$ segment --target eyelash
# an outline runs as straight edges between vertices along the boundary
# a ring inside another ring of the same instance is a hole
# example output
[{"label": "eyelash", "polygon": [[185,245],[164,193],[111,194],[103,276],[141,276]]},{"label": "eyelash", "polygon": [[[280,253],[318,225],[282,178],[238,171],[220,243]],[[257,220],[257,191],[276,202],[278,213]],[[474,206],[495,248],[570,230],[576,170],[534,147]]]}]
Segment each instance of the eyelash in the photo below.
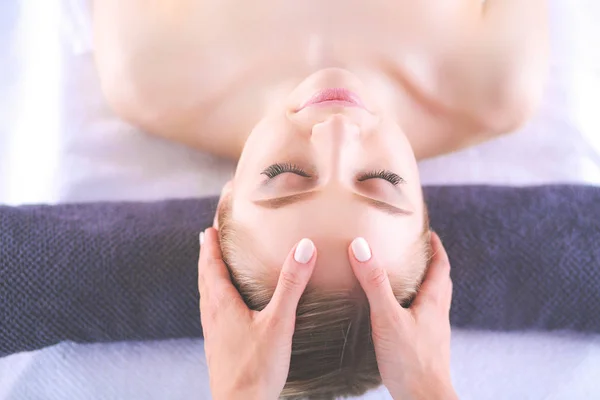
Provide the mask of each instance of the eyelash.
[{"label": "eyelash", "polygon": [[[312,177],[310,174],[300,167],[294,164],[288,163],[278,163],[270,166],[261,173],[271,179],[272,179],[281,174],[286,173],[293,173],[308,178]],[[396,186],[404,182],[404,179],[396,174],[386,170],[376,170],[367,172],[360,175],[357,180],[361,182],[371,179],[383,179],[389,182],[393,185]]]},{"label": "eyelash", "polygon": [[278,163],[270,166],[264,170],[261,174],[266,175],[270,180],[281,174],[290,172],[307,178],[311,178],[311,175],[307,173],[304,169],[294,164],[288,163]]},{"label": "eyelash", "polygon": [[371,179],[380,178],[378,179],[383,179],[389,182],[395,186],[399,185],[399,184],[404,182],[404,179],[398,175],[392,172],[385,170],[377,170],[375,171],[370,171],[362,174],[358,177],[358,181],[361,182]]}]

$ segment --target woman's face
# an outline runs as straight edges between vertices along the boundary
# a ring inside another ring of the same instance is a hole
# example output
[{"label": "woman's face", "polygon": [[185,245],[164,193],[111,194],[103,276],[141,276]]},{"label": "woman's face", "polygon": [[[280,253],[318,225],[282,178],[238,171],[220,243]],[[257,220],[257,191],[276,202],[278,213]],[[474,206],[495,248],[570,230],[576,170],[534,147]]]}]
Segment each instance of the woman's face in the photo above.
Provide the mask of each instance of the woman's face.
[{"label": "woman's face", "polygon": [[[231,199],[231,217],[236,226],[249,234],[244,238],[253,242],[247,246],[264,265],[250,267],[272,270],[275,277],[293,245],[303,238],[311,238],[317,247],[318,260],[310,285],[335,289],[348,289],[357,285],[348,260],[348,246],[355,237],[365,237],[378,260],[394,275],[402,276],[417,248],[424,224],[424,207],[416,161],[410,145],[402,130],[390,116],[385,114],[357,77],[342,69],[326,69],[311,75],[291,92],[286,102],[271,109],[252,131],[245,145],[232,186]],[[346,91],[325,91],[332,88],[346,89],[357,96],[348,102],[327,102],[323,100],[348,96]],[[303,107],[311,99],[321,102]],[[364,107],[355,104],[362,102]]]}]

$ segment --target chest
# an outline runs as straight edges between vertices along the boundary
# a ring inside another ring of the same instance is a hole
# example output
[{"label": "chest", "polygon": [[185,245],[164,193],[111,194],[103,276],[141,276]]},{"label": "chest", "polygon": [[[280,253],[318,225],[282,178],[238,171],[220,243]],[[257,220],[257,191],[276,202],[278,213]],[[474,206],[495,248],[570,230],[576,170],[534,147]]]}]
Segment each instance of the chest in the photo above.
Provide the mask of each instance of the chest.
[{"label": "chest", "polygon": [[454,129],[454,120],[446,115],[431,115],[430,104],[436,103],[437,85],[444,77],[443,57],[454,49],[472,20],[478,16],[481,8],[480,0],[265,0],[250,4],[236,0],[181,0],[174,2],[159,0],[146,0],[154,4],[149,14],[159,20],[160,30],[151,41],[152,64],[141,64],[141,70],[164,99],[176,99],[177,109],[188,110],[190,130],[200,125],[208,132],[219,132],[219,136],[246,137],[261,114],[261,101],[274,86],[290,80],[298,83],[312,72],[327,67],[346,68],[357,74],[381,93],[413,143],[425,136]]},{"label": "chest", "polygon": [[421,64],[435,64],[436,56],[455,44],[468,19],[475,14],[480,6],[478,0],[305,0],[301,1],[281,0],[266,0],[249,3],[235,0],[186,1],[186,7],[172,6],[173,19],[180,22],[173,27],[188,30],[190,36],[194,38],[196,58],[201,62],[203,75],[213,83],[231,78],[246,70],[262,64],[275,64],[281,69],[299,67],[319,67],[329,64],[339,65],[369,63],[375,58],[392,64],[412,66],[417,58]]}]

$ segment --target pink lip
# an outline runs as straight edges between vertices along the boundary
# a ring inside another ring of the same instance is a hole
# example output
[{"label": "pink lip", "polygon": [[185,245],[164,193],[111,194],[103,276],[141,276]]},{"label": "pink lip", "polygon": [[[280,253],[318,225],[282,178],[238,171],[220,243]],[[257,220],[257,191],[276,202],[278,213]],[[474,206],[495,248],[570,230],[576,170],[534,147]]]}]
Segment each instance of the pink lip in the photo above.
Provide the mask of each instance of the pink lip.
[{"label": "pink lip", "polygon": [[359,96],[349,90],[342,88],[327,88],[329,89],[324,89],[316,93],[305,103],[298,109],[301,110],[306,107],[318,105],[338,105],[350,107],[356,107],[365,108]]}]

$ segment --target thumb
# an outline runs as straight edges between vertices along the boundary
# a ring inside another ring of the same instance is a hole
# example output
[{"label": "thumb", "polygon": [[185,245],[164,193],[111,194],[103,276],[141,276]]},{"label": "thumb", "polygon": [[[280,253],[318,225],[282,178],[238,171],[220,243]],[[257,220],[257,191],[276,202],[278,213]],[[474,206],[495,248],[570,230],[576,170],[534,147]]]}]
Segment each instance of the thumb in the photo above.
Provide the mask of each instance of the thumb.
[{"label": "thumb", "polygon": [[311,277],[316,261],[316,249],[313,242],[309,239],[304,238],[292,250],[286,259],[282,267],[276,288],[272,298],[265,311],[278,318],[285,319],[290,318],[295,319],[296,312],[298,303]]}]

